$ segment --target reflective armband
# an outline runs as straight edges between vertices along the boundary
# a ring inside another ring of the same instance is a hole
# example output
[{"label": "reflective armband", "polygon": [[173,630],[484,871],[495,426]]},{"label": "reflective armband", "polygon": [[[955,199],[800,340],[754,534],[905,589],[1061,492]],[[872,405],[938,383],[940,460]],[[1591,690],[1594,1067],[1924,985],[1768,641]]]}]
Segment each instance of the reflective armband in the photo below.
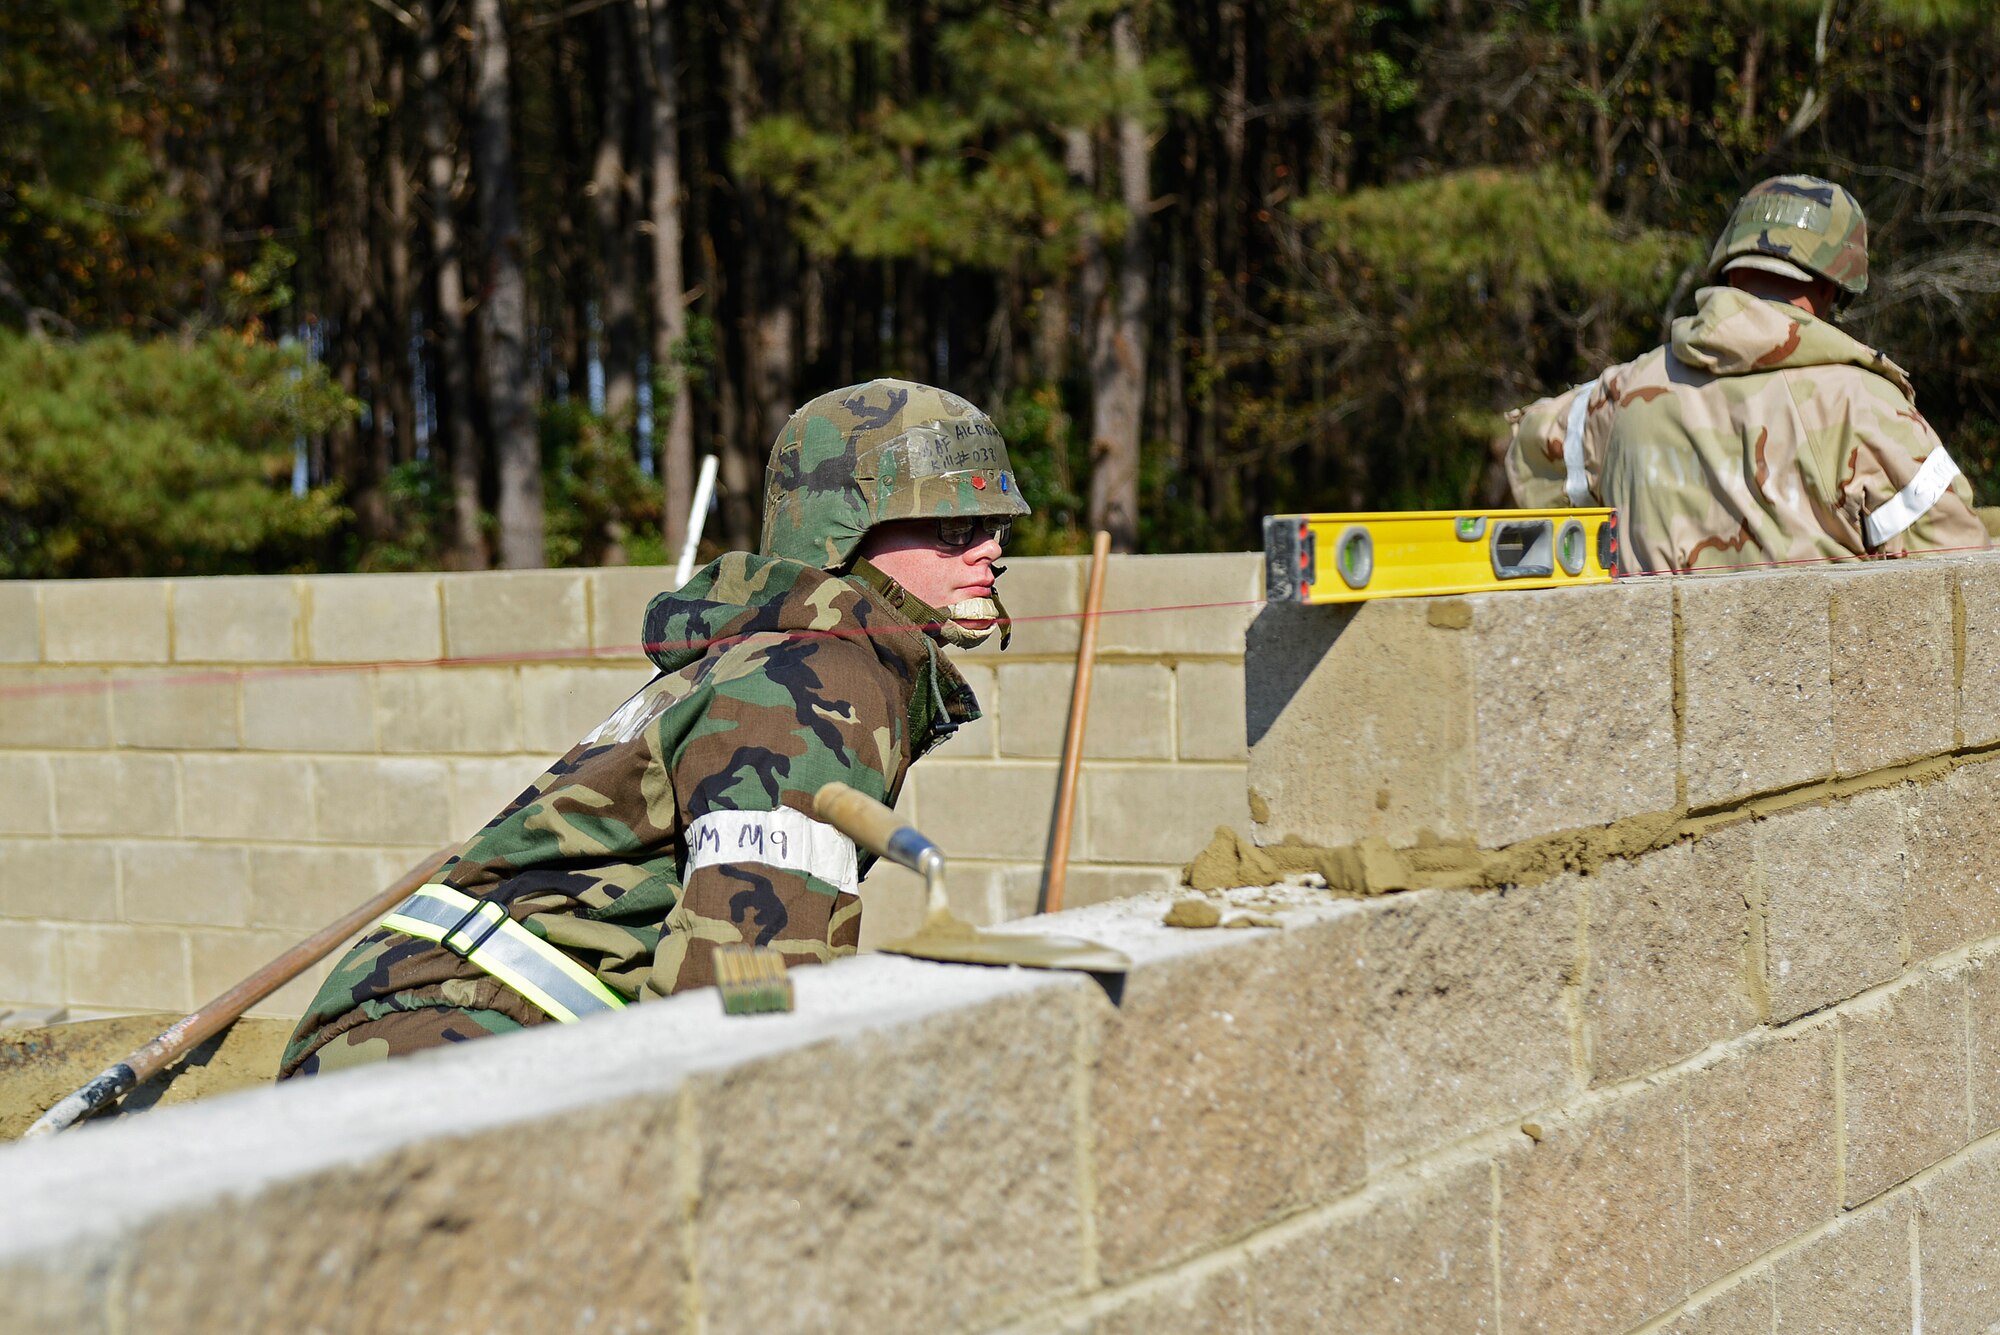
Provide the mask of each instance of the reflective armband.
[{"label": "reflective armband", "polygon": [[1914,524],[1941,498],[1961,471],[1941,444],[1927,456],[1909,484],[1866,517],[1864,526],[1866,541],[1871,548],[1879,548]]},{"label": "reflective armband", "polygon": [[511,918],[499,902],[473,898],[452,887],[434,883],[423,886],[382,920],[380,925],[439,945],[478,967],[560,1022],[568,1023],[595,1014],[624,1008],[627,1002],[567,954]]},{"label": "reflective armband", "polygon": [[1599,382],[1598,377],[1577,387],[1568,415],[1563,451],[1566,472],[1565,493],[1571,507],[1584,508],[1590,505],[1591,496],[1584,450],[1584,433],[1589,404]]}]

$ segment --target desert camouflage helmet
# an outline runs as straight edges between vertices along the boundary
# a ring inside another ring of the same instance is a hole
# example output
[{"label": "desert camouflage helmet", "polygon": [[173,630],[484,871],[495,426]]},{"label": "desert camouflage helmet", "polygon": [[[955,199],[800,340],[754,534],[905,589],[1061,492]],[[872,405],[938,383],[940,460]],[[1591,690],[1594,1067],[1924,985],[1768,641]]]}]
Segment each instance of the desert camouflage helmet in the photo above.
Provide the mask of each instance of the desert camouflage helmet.
[{"label": "desert camouflage helmet", "polygon": [[947,391],[903,380],[880,379],[826,393],[796,410],[776,440],[767,467],[761,552],[829,570],[845,566],[870,527],[898,520],[933,517],[1016,516],[1030,513],[1010,464],[1004,440],[989,418],[971,403]]},{"label": "desert camouflage helmet", "polygon": [[1711,253],[1707,274],[1712,280],[1728,268],[1753,267],[1805,280],[1817,275],[1835,283],[1847,297],[1864,293],[1868,282],[1866,217],[1859,201],[1841,185],[1810,175],[1790,175],[1766,179],[1743,195]]}]

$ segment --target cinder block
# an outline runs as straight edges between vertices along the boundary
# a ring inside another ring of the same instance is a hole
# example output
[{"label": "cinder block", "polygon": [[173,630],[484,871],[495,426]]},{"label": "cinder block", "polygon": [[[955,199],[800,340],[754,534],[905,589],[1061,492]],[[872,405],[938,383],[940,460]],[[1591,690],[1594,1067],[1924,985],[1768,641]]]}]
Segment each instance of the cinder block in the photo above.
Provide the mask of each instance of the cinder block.
[{"label": "cinder block", "polygon": [[1949,973],[1916,975],[1841,1012],[1839,1021],[1842,1046],[1846,1160],[1846,1205],[1852,1207],[1877,1195],[1965,1145],[1969,1128],[1966,972],[1956,968]]},{"label": "cinder block", "polygon": [[1758,1255],[1834,1217],[1839,1208],[1833,1025],[1817,1025],[1781,1033],[1686,1076],[1685,1091],[1689,1115],[1689,1179],[1692,1285],[1698,1288],[1743,1266]]},{"label": "cinder block", "polygon": [[456,837],[465,837],[482,828],[503,810],[547,768],[548,762],[519,756],[494,759],[456,760],[450,762],[452,799],[451,829]]},{"label": "cinder block", "polygon": [[652,674],[625,667],[573,667],[530,664],[518,669],[522,694],[523,744],[529,750],[560,755],[566,752],[605,721],[616,708],[649,683]]},{"label": "cinder block", "polygon": [[163,663],[170,660],[168,583],[153,579],[76,579],[44,582],[41,586],[45,660],[54,663]]},{"label": "cinder block", "polygon": [[1074,1324],[1063,1328],[1062,1335],[1161,1335],[1164,1331],[1182,1335],[1234,1335],[1267,1329],[1256,1324],[1258,1302],[1251,1292],[1244,1261],[1236,1259],[1140,1287],[1107,1311],[1076,1317]]},{"label": "cinder block", "polygon": [[1426,828],[1447,839],[1471,838],[1476,824],[1473,813],[1473,642],[1464,631],[1430,626],[1422,601],[1397,599],[1341,606],[1268,605],[1249,629],[1246,656],[1246,705],[1250,751],[1247,779],[1259,843],[1274,844],[1292,838],[1314,846],[1341,847],[1374,834],[1406,847]]},{"label": "cinder block", "polygon": [[222,845],[152,842],[122,845],[118,851],[123,919],[132,923],[200,925],[224,927],[248,923],[251,897],[248,855],[244,848]]},{"label": "cinder block", "polygon": [[1827,777],[1832,771],[1833,737],[1828,583],[1817,570],[1676,581],[1684,688],[1683,735],[1680,757],[1691,807],[1716,806],[1751,795]]},{"label": "cinder block", "polygon": [[1263,595],[1260,553],[1203,554],[1123,555],[1112,558],[1106,576],[1098,644],[1099,652],[1173,655],[1182,653],[1241,654],[1245,633]]},{"label": "cinder block", "polygon": [[248,750],[362,752],[376,750],[375,690],[377,673],[366,669],[344,670],[272,673],[247,677],[243,684],[243,743]]},{"label": "cinder block", "polygon": [[966,662],[955,657],[954,665],[972,689],[981,712],[981,718],[959,727],[928,756],[958,759],[973,759],[995,755],[1000,693],[996,671],[991,665]]},{"label": "cinder block", "polygon": [[174,835],[180,833],[178,765],[173,757],[137,754],[73,754],[51,756],[58,831],[65,834]]},{"label": "cinder block", "polygon": [[[1065,655],[1073,661],[1078,646],[1088,559],[1075,557],[1044,557],[1006,560],[1006,572],[995,585],[1011,620],[1012,637],[1006,658]],[[1104,644],[1100,630],[1099,648]]]},{"label": "cinder block", "polygon": [[1243,933],[1213,934],[1182,955],[1143,962],[1128,975],[1119,1007],[1105,1028],[1091,1093],[1096,1129],[1097,1237],[1103,1278],[1110,1284],[1196,1254],[1358,1186],[1365,1174],[1361,1126],[1365,1061],[1356,969],[1367,914],[1358,912],[1246,941]]},{"label": "cinder block", "polygon": [[1957,594],[1962,610],[1962,658],[1957,718],[1963,746],[1982,746],[2000,739],[2000,554],[1982,553],[1952,562]]},{"label": "cinder block", "polygon": [[0,735],[11,747],[102,748],[111,745],[109,675],[103,671],[51,669],[45,670],[0,671]]},{"label": "cinder block", "polygon": [[1100,765],[1085,765],[1080,772],[1081,799],[1074,852],[1095,862],[1157,863],[1165,859],[1192,860],[1211,839],[1217,826],[1227,825],[1247,835],[1251,829],[1244,771],[1233,765]]},{"label": "cinder block", "polygon": [[1183,661],[1176,666],[1177,756],[1183,760],[1245,761],[1248,757],[1245,723],[1245,681],[1242,663]]},{"label": "cinder block", "polygon": [[1917,1190],[1919,1267],[1923,1280],[1921,1321],[1911,1329],[1936,1332],[1987,1331],[2000,1307],[2000,1192],[2000,1147],[1980,1146],[1943,1168]]},{"label": "cinder block", "polygon": [[439,669],[417,668],[379,673],[374,686],[378,732],[383,752],[512,753],[520,748],[521,724],[520,683],[512,667]]},{"label": "cinder block", "polygon": [[114,742],[121,747],[169,749],[234,749],[240,744],[239,679],[234,674],[164,669],[113,672],[110,693]]},{"label": "cinder block", "polygon": [[[1085,729],[1083,756],[1093,759],[1171,759],[1173,743],[1173,672],[1162,664],[1094,664],[1090,706]],[[1000,670],[1002,689],[1011,703],[998,731],[1002,755],[1023,757],[1059,757],[1063,750],[1074,681],[1074,666],[1060,663],[1004,664]]]},{"label": "cinder block", "polygon": [[[1168,894],[1180,889],[1183,866],[1092,866],[1072,864],[1066,871],[1063,907],[1074,908],[1147,894]],[[1038,891],[1044,868],[1038,865],[1022,869],[1016,874],[1024,883],[1029,904]]]},{"label": "cinder block", "polygon": [[631,566],[594,569],[587,575],[591,610],[591,645],[597,655],[618,658],[643,659],[644,618],[651,600],[674,587],[672,566]]},{"label": "cinder block", "polygon": [[1672,589],[1661,580],[1575,589],[1480,595],[1471,599],[1478,688],[1474,701],[1477,837],[1481,846],[1494,847],[1558,830],[1610,823],[1627,816],[1673,809],[1677,787],[1673,697]]},{"label": "cinder block", "polygon": [[[899,807],[952,858],[988,858],[1004,860],[1037,857],[1046,849],[1056,786],[1057,768],[1050,763],[939,760],[927,760],[912,768]],[[1079,794],[1081,819],[1088,794]]]},{"label": "cinder block", "polygon": [[[713,1330],[883,1330],[914,1325],[943,1330],[990,1326],[1080,1288],[1084,1279],[1075,1054],[1101,1004],[1083,1005],[1094,983],[1053,979],[1029,992],[898,1025],[892,1037],[866,1034],[774,1055],[752,1066],[691,1079],[688,1089],[698,1175],[690,1196],[696,1272],[705,1276],[786,1276],[786,1282],[708,1283],[703,1292],[704,1314]],[[868,1253],[885,1257],[881,1264],[857,1264]]]},{"label": "cinder block", "polygon": [[39,1257],[17,1264],[0,1264],[0,1284],[8,1295],[8,1314],[12,1322],[22,1331],[62,1332],[66,1335],[115,1335],[121,1327],[113,1324],[123,1313],[113,1314],[103,1292],[103,1278],[109,1268],[101,1253],[94,1254],[81,1246],[70,1248],[58,1264]]},{"label": "cinder block", "polygon": [[63,934],[67,995],[62,999],[76,1005],[135,1010],[155,1009],[185,1012],[194,1006],[185,933],[173,928],[112,925],[68,928]]},{"label": "cinder block", "polygon": [[1689,1305],[1680,1315],[1660,1329],[1659,1335],[1766,1335],[1773,1330],[1775,1318],[1775,1287],[1773,1271],[1767,1266],[1753,1271],[1728,1287],[1700,1302]]},{"label": "cinder block", "polygon": [[1763,905],[1764,971],[1771,1020],[1782,1022],[1848,997],[1895,976],[1902,969],[1903,840],[1898,792],[1878,789],[1843,801],[1782,812],[1752,826],[1751,890]]},{"label": "cinder block", "polygon": [[1543,1124],[1539,1144],[1526,1137],[1500,1158],[1499,1246],[1504,1328],[1567,1335],[1627,1329],[1670,1308],[1688,1291],[1687,1221],[1682,1092],[1672,1085],[1646,1087],[1573,1121]]},{"label": "cinder block", "polygon": [[518,657],[585,655],[591,646],[588,588],[582,572],[551,570],[479,572],[445,576],[443,586],[446,647],[450,657],[510,661]]},{"label": "cinder block", "polygon": [[54,815],[51,774],[47,756],[18,752],[0,752],[0,804],[0,834],[47,834],[52,832]]},{"label": "cinder block", "polygon": [[311,577],[300,580],[309,661],[323,663],[364,663],[384,661],[429,661],[445,656],[439,576],[424,574],[355,574]]},{"label": "cinder block", "polygon": [[1967,967],[1969,1021],[1968,1026],[1972,1118],[1970,1134],[1978,1138],[2000,1128],[2000,959],[1988,954],[1973,958]]},{"label": "cinder block", "polygon": [[438,845],[453,837],[448,767],[441,761],[411,759],[354,759],[312,761],[319,837],[324,841],[370,845],[390,843]]},{"label": "cinder block", "polygon": [[296,661],[301,655],[304,623],[300,586],[295,576],[218,577],[176,580],[171,583],[175,660],[184,663],[276,663]]},{"label": "cinder block", "polygon": [[250,924],[255,927],[299,932],[319,928],[350,911],[392,883],[395,877],[380,874],[377,853],[362,849],[276,846],[250,849]]},{"label": "cinder block", "polygon": [[2000,761],[1988,760],[1958,768],[1941,781],[1914,785],[1906,790],[1908,861],[1905,879],[1907,930],[1913,963],[2000,934],[2000,823],[1992,815],[2000,806]]},{"label": "cinder block", "polygon": [[[885,860],[878,860],[867,876],[862,880],[859,891],[863,906],[860,934],[860,949],[865,952],[876,951],[884,942],[897,940],[918,930],[924,918],[926,895],[922,880],[913,873]],[[953,878],[947,871],[947,890],[953,886]]]},{"label": "cinder block", "polygon": [[1838,1332],[1842,1335],[1905,1335],[1914,1330],[1909,1200],[1898,1197],[1840,1220],[1832,1229],[1774,1261],[1776,1331],[1783,1335],[1799,1332]]},{"label": "cinder block", "polygon": [[62,929],[47,924],[0,921],[0,1001],[51,1005],[65,998],[63,966]]},{"label": "cinder block", "polygon": [[1631,861],[1612,861],[1582,883],[1590,895],[1588,985],[1584,999],[1593,1081],[1606,1084],[1666,1066],[1707,1046],[1757,1026],[1760,1012],[1748,987],[1744,942],[1748,925],[1740,874],[1749,850],[1748,832],[1739,827],[1719,832],[1698,844],[1676,844]]},{"label": "cinder block", "polygon": [[1375,835],[1407,847],[1426,834],[1493,847],[1560,830],[1607,824],[1634,814],[1672,810],[1676,796],[1672,666],[1672,590],[1658,580],[1564,590],[1486,595],[1436,605],[1426,600],[1383,600],[1355,608],[1270,606],[1251,629],[1245,670],[1252,804],[1260,816],[1258,840],[1338,847]]},{"label": "cinder block", "polygon": [[1418,891],[1380,900],[1362,941],[1362,1011],[1367,1017],[1367,1150],[1372,1170],[1549,1103],[1581,1088],[1573,1062],[1566,988],[1576,959],[1580,889],[1575,878],[1566,877],[1540,887],[1479,894],[1456,891]]},{"label": "cinder block", "polygon": [[[258,970],[296,943],[297,937],[286,932],[196,929],[188,932],[192,988],[198,1003],[217,997]],[[324,970],[317,970],[298,977],[260,1001],[253,1010],[256,1015],[296,1017],[303,1014],[316,992]],[[343,951],[337,949],[331,956],[336,960]]]},{"label": "cinder block", "polygon": [[1248,1268],[1249,1289],[1256,1295],[1257,1331],[1270,1333],[1345,1330],[1359,1332],[1490,1332],[1495,1330],[1495,1280],[1492,1261],[1493,1192],[1491,1163],[1480,1160],[1446,1168],[1435,1175],[1389,1182],[1362,1208],[1342,1212],[1279,1245],[1253,1248]]},{"label": "cinder block", "polygon": [[223,756],[187,755],[180,760],[185,833],[195,838],[259,841],[312,839],[314,832],[309,762],[293,756]]},{"label": "cinder block", "polygon": [[0,917],[19,919],[49,919],[114,922],[119,916],[117,868],[113,846],[85,839],[0,840]]},{"label": "cinder block", "polygon": [[35,663],[41,660],[41,642],[40,583],[9,581],[0,585],[0,663]]},{"label": "cinder block", "polygon": [[[576,1324],[579,1314],[620,1329],[684,1331],[680,1315],[687,1308],[684,1216],[691,1199],[675,1160],[682,1147],[669,1101],[658,1096],[576,1107],[564,1118],[566,1147],[558,1156],[534,1151],[549,1125],[531,1118],[426,1139],[409,1136],[391,1151],[347,1164],[295,1168],[281,1187],[260,1183],[233,1196],[190,1203],[132,1230],[124,1249],[125,1307],[154,1331],[288,1329],[298,1312],[340,1312],[339,1323],[360,1331],[406,1328],[412,1305],[451,1314],[450,1324],[467,1331],[535,1331]],[[549,1276],[590,1275],[599,1295],[585,1298]],[[509,1266],[508,1250],[536,1237],[534,1265]],[[365,1095],[358,1099],[365,1116],[395,1116]],[[762,1292],[788,1297],[784,1285],[754,1284]],[[616,1196],[623,1208],[607,1212],[603,1202]]]},{"label": "cinder block", "polygon": [[1840,774],[1856,774],[1947,751],[1953,747],[1957,713],[1952,572],[1948,567],[1927,568],[1919,561],[1822,573],[1832,584],[1832,643],[1841,646],[1832,666],[1835,767]]}]

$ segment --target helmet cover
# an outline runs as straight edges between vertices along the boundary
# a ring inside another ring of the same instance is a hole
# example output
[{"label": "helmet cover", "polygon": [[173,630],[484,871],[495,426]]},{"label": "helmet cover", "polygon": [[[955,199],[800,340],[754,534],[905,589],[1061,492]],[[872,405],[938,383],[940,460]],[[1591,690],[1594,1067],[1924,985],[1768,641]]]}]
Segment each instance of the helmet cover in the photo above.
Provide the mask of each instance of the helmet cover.
[{"label": "helmet cover", "polygon": [[847,566],[868,530],[882,523],[931,517],[1020,516],[1030,512],[1011,467],[1003,437],[984,412],[949,391],[904,380],[879,379],[822,394],[795,411],[774,443],[767,468],[761,552],[829,570]]},{"label": "helmet cover", "polygon": [[1712,280],[1728,268],[1753,267],[1788,276],[1820,277],[1835,283],[1847,297],[1864,293],[1868,280],[1866,216],[1858,200],[1842,186],[1812,175],[1790,175],[1771,178],[1754,186],[1740,200],[1711,253],[1707,273]]}]

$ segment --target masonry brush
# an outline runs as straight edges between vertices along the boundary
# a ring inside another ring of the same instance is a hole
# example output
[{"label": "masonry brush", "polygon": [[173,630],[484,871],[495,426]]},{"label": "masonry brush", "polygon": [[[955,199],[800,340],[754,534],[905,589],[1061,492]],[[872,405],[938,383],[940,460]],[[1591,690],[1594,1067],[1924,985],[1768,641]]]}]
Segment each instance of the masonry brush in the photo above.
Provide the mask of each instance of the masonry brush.
[{"label": "masonry brush", "polygon": [[825,784],[815,795],[814,807],[817,818],[836,827],[867,850],[919,873],[926,880],[927,904],[924,920],[915,934],[879,946],[880,951],[936,961],[1122,974],[1132,966],[1128,955],[1084,939],[1060,935],[996,932],[979,929],[950,913],[944,885],[944,855],[937,845],[880,802],[842,783]]}]

